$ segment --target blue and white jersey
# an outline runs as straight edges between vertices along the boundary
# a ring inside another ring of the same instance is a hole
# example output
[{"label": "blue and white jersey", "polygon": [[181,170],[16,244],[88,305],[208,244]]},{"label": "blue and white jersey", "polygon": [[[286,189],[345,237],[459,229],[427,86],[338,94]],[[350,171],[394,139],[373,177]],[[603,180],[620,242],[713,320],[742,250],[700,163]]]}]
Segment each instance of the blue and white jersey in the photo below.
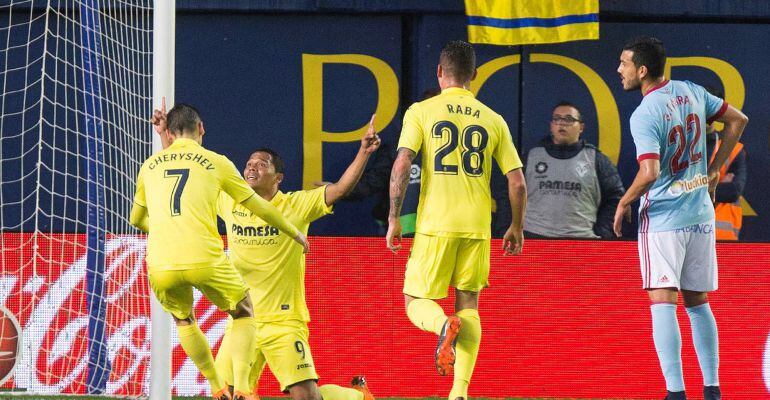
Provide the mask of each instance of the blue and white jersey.
[{"label": "blue and white jersey", "polygon": [[630,126],[639,162],[648,159],[660,159],[660,177],[640,200],[639,217],[639,232],[669,231],[714,220],[714,209],[708,194],[708,186],[705,126],[725,113],[728,103],[708,93],[704,88],[689,81],[665,81],[647,93],[631,117]]}]

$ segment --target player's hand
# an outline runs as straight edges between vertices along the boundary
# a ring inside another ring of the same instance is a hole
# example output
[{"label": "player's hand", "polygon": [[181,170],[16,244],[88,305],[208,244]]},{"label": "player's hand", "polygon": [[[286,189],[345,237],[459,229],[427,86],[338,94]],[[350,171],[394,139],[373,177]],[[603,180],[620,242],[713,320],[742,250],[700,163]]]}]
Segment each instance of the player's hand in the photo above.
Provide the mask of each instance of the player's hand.
[{"label": "player's hand", "polygon": [[301,245],[302,245],[303,249],[303,254],[307,254],[309,251],[309,243],[306,236],[301,232],[298,232],[296,237],[294,239],[295,241]]},{"label": "player's hand", "polygon": [[401,243],[402,239],[402,227],[399,218],[389,218],[389,223],[388,230],[386,236],[386,242],[387,246],[393,253],[397,253],[402,247]]},{"label": "player's hand", "polygon": [[733,182],[734,178],[735,175],[732,173],[727,173],[722,177],[720,178],[719,183],[729,183]]},{"label": "player's hand", "polygon": [[626,221],[630,222],[631,216],[631,209],[630,205],[624,205],[618,204],[618,206],[615,213],[613,227],[614,232],[617,237],[622,237],[622,222],[624,218]]},{"label": "player's hand", "polygon": [[524,239],[523,234],[523,228],[518,229],[514,229],[514,227],[509,227],[503,237],[503,245],[504,255],[516,255],[520,254],[523,248]]},{"label": "player's hand", "polygon": [[716,188],[720,180],[720,175],[719,171],[709,171],[708,174],[709,183],[708,190],[712,203],[715,203],[715,194]]},{"label": "player's hand", "polygon": [[161,110],[155,109],[153,113],[152,117],[150,121],[153,125],[154,129],[158,134],[162,135],[166,132],[167,128],[167,121],[166,117],[167,113],[166,106],[165,97],[163,95],[161,103]]},{"label": "player's hand", "polygon": [[361,149],[367,154],[371,154],[379,148],[381,141],[378,135],[375,130],[374,125],[376,114],[373,114],[369,123],[367,131],[361,141]]}]

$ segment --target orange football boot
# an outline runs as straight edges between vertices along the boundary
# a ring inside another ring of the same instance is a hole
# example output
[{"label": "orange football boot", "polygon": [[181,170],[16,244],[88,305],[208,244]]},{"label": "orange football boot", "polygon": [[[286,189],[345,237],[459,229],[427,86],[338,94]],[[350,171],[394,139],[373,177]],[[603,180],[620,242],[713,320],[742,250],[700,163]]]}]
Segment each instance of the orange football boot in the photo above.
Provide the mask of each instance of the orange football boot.
[{"label": "orange football boot", "polygon": [[254,394],[237,391],[236,391],[233,397],[233,400],[254,400],[258,399],[258,396],[254,395]]},{"label": "orange football boot", "polygon": [[226,386],[213,394],[213,400],[232,400],[232,397],[229,390],[227,386]]},{"label": "orange football boot", "polygon": [[461,319],[455,315],[448,317],[442,328],[437,345],[435,356],[436,367],[439,375],[447,375],[453,372],[454,365],[456,356],[455,351],[456,342],[461,326]]},{"label": "orange football boot", "polygon": [[364,376],[356,376],[352,378],[351,384],[352,388],[359,391],[363,393],[364,397],[364,400],[376,400],[368,387]]}]

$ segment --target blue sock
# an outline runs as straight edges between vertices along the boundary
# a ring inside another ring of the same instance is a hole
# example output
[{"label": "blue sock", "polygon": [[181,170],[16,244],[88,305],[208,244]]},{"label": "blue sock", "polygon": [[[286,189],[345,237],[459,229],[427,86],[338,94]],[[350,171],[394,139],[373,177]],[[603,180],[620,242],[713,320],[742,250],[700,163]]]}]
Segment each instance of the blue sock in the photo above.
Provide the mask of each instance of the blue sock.
[{"label": "blue sock", "polygon": [[651,309],[653,328],[653,338],[663,374],[666,382],[666,387],[668,391],[674,392],[685,391],[682,371],[681,350],[681,336],[676,314],[676,304],[666,303],[651,304]]},{"label": "blue sock", "polygon": [[718,334],[716,322],[708,302],[694,307],[685,308],[690,319],[692,330],[693,340],[704,381],[704,386],[719,386],[718,372],[719,364],[719,354]]}]

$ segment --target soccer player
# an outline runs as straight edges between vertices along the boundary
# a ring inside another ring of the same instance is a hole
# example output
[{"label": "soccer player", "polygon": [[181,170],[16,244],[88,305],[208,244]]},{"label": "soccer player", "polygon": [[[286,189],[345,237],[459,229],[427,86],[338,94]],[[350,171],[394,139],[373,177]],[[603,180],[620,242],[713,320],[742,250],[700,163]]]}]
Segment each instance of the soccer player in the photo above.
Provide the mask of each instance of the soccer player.
[{"label": "soccer player", "polygon": [[[225,221],[231,260],[249,287],[258,327],[257,332],[257,359],[249,382],[254,388],[266,361],[284,391],[289,393],[294,400],[374,400],[362,376],[353,378],[352,389],[329,384],[317,387],[318,378],[308,342],[310,317],[305,298],[305,276],[306,260],[301,248],[293,244],[291,240],[261,218],[252,214],[229,196],[221,194],[218,203],[219,216]],[[374,129],[375,116],[371,117],[368,130],[362,139],[358,154],[337,182],[313,189],[284,193],[278,189],[284,177],[285,164],[277,152],[267,148],[257,149],[247,162],[243,174],[250,186],[259,196],[277,207],[295,225],[306,234],[311,222],[330,213],[334,204],[352,190],[360,178],[370,156],[380,146],[380,140]],[[230,359],[242,350],[234,342],[229,323],[216,359],[217,369],[229,383],[232,369]]]},{"label": "soccer player", "polygon": [[[422,152],[422,178],[414,239],[406,269],[404,287],[406,313],[411,321],[420,329],[440,335],[435,357],[438,374],[445,375],[454,372],[453,386],[449,395],[450,400],[465,399],[477,356],[481,337],[481,325],[478,310],[479,291],[487,286],[490,264],[491,208],[490,180],[493,156],[507,178],[512,218],[503,240],[504,254],[519,254],[523,245],[523,220],[526,203],[526,187],[521,162],[515,148],[507,125],[502,117],[476,99],[468,89],[476,73],[474,48],[466,42],[452,40],[442,49],[436,74],[442,94],[412,105],[405,114],[397,155],[391,174],[389,226],[386,238],[388,248],[395,252],[401,248],[402,229],[399,218],[409,178],[412,161],[418,152]],[[455,314],[448,317],[434,300],[447,297],[448,286],[456,287]]]},{"label": "soccer player", "polygon": [[[682,296],[692,328],[694,343],[704,381],[704,399],[721,399],[718,375],[718,338],[716,322],[709,305],[707,293],[717,289],[717,266],[715,244],[713,194],[719,179],[719,170],[738,141],[748,120],[744,114],[699,86],[688,81],[667,80],[663,75],[666,58],[662,42],[653,38],[643,37],[632,40],[623,48],[618,69],[624,91],[641,90],[644,97],[630,118],[630,128],[636,147],[639,170],[632,184],[617,206],[614,221],[614,232],[620,237],[622,221],[632,202],[643,197],[639,210],[639,237],[638,242],[643,286],[651,301],[653,339],[667,387],[667,399],[685,399],[681,357],[681,338],[676,312],[679,290]],[[705,127],[714,120],[724,122],[724,139],[711,165],[707,165]]]},{"label": "soccer player", "polygon": [[192,286],[198,288],[213,304],[233,317],[232,344],[244,350],[233,355],[235,400],[248,400],[252,398],[248,384],[248,377],[254,358],[255,338],[257,323],[253,318],[252,303],[243,280],[224,254],[222,240],[217,231],[216,216],[217,199],[222,191],[247,210],[260,216],[299,244],[300,251],[307,251],[308,245],[304,234],[284,218],[274,206],[255,194],[228,159],[201,146],[205,130],[197,109],[185,104],[178,104],[164,116],[164,128],[161,135],[169,146],[146,160],[140,169],[130,220],[131,224],[148,233],[146,259],[150,284],[161,305],[172,315],[176,323],[182,347],[208,381],[216,400],[231,399],[227,385],[217,372],[208,342],[196,322],[192,312],[193,298]]}]

